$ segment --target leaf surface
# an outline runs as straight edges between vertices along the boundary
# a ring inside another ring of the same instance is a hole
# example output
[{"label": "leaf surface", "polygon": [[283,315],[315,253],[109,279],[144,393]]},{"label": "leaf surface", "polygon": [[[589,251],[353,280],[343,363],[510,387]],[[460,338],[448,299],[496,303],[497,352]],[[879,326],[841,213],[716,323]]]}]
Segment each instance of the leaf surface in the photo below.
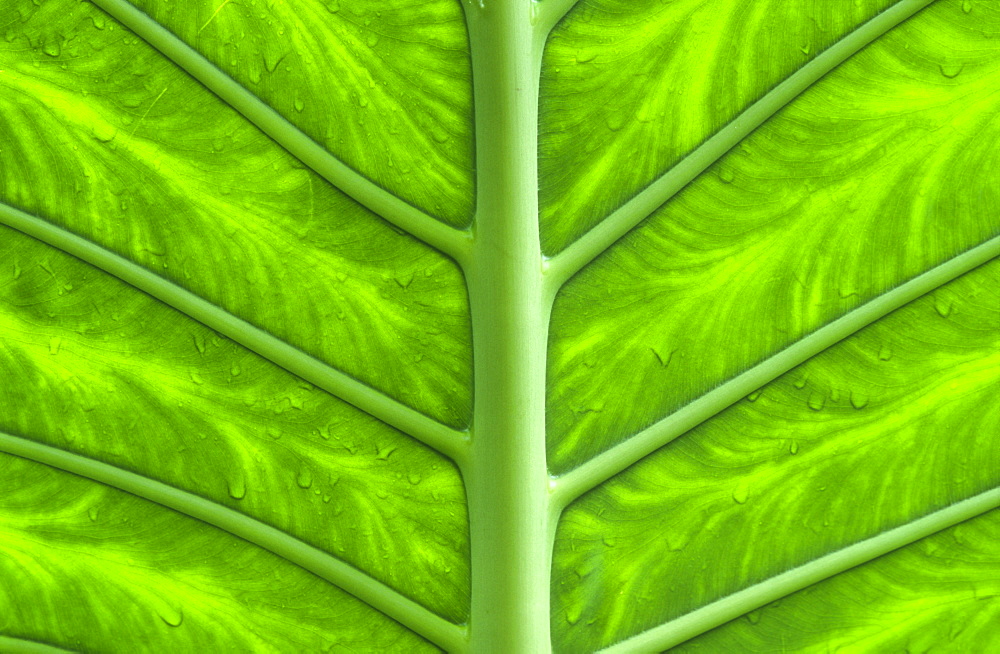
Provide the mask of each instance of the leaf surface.
[{"label": "leaf surface", "polygon": [[[0,430],[0,649],[7,651],[368,651],[541,652],[918,651],[999,647],[1000,477],[1000,7],[988,0],[538,0],[297,0],[9,0],[0,11]],[[524,641],[485,642],[481,633],[518,633],[538,613]],[[511,552],[527,553],[508,571],[488,565]]]}]

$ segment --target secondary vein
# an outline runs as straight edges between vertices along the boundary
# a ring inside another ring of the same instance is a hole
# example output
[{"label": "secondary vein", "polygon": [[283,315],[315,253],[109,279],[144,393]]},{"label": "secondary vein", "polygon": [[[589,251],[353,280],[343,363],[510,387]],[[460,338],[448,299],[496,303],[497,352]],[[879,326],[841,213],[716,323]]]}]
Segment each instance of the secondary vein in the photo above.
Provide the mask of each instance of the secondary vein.
[{"label": "secondary vein", "polygon": [[984,492],[872,537],[828,554],[732,594],[608,648],[599,651],[603,654],[661,651],[671,648],[755,609],[928,536],[1000,507],[1000,488]]},{"label": "secondary vein", "polygon": [[55,646],[35,641],[4,636],[0,636],[0,651],[12,654],[65,654],[71,651]]},{"label": "secondary vein", "polygon": [[578,3],[580,0],[537,0],[532,0],[537,3],[538,21],[539,29],[547,35]]},{"label": "secondary vein", "polygon": [[462,263],[466,262],[470,246],[470,233],[449,226],[409,204],[355,171],[339,160],[242,85],[222,71],[194,49],[126,0],[93,0],[95,4],[125,25],[254,124],[283,148],[334,186],[397,227]]},{"label": "secondary vein", "polygon": [[553,500],[563,508],[580,496],[686,432],[709,420],[745,396],[886,315],[1000,255],[1000,235],[966,251],[856,308],[754,366],[625,441],[596,456],[586,463],[566,473],[553,482]]},{"label": "secondary vein", "polygon": [[449,427],[403,404],[224,310],[218,306],[95,243],[41,219],[4,204],[0,204],[0,222],[89,263],[133,286],[246,347],[279,366],[382,421],[402,431],[459,463],[464,460],[466,445],[465,434]]},{"label": "secondary vein", "polygon": [[727,125],[600,223],[550,260],[547,272],[550,285],[558,288],[685,187],[772,116],[828,73],[866,46],[934,1],[930,0],[901,0],[844,37],[786,79],[745,110]]},{"label": "secondary vein", "polygon": [[0,432],[0,451],[44,464],[82,476],[154,502],[207,523],[259,546],[309,571],[349,593],[429,640],[450,651],[461,650],[466,639],[464,628],[449,622],[350,565],[282,531],[239,512],[183,490],[103,462],[23,438]]}]

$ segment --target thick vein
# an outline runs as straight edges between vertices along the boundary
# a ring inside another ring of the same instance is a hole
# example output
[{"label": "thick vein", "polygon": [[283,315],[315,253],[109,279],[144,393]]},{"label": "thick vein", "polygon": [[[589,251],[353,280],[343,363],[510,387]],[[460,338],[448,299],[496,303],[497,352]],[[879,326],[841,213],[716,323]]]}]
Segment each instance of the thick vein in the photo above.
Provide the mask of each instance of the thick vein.
[{"label": "thick vein", "polygon": [[24,639],[0,636],[0,652],[4,652],[10,654],[65,654],[72,650],[67,650],[51,645]]},{"label": "thick vein", "polygon": [[467,261],[470,244],[470,234],[445,224],[404,201],[358,173],[339,160],[234,79],[228,76],[203,56],[126,0],[92,0],[95,4],[121,22],[231,106],[299,160],[333,185],[397,227],[462,263]]},{"label": "thick vein", "polygon": [[0,451],[61,469],[136,495],[212,525],[261,547],[313,573],[349,593],[429,640],[450,651],[461,649],[465,640],[465,629],[449,622],[361,571],[323,551],[309,545],[282,531],[239,512],[193,494],[109,464],[15,436],[0,432]]},{"label": "thick vein", "polygon": [[746,588],[601,651],[605,654],[624,654],[630,652],[649,652],[666,650],[697,636],[755,609],[926,537],[1000,507],[1000,487],[974,496],[895,528],[826,555]]},{"label": "thick vein", "polygon": [[871,300],[822,327],[685,406],[669,416],[563,475],[553,482],[553,500],[563,508],[578,497],[681,435],[715,416],[745,396],[891,312],[1000,255],[1000,235],[973,248]]},{"label": "thick vein", "polygon": [[539,0],[534,0],[537,4],[538,26],[543,33],[547,34],[577,5],[580,0]]},{"label": "thick vein", "polygon": [[663,175],[548,262],[548,283],[557,288],[612,246],[615,242],[649,216],[772,116],[828,73],[863,48],[935,0],[901,0],[849,34],[798,70],[745,110],[721,130],[699,146]]},{"label": "thick vein", "polygon": [[187,290],[116,254],[90,241],[41,219],[4,204],[0,204],[0,222],[87,262],[158,299],[166,304],[250,349],[270,361],[320,388],[413,437],[459,463],[463,462],[466,449],[465,434],[446,426],[349,376]]}]

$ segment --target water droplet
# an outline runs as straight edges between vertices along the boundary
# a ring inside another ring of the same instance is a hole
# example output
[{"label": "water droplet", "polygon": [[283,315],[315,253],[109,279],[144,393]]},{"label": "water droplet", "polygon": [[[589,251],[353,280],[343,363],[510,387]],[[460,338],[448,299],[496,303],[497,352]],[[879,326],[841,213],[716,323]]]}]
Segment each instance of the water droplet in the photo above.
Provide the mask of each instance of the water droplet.
[{"label": "water droplet", "polygon": [[661,354],[661,352],[655,348],[650,347],[650,349],[661,367],[668,367],[670,363],[672,357],[673,351],[668,352],[665,354]]},{"label": "water droplet", "polygon": [[229,494],[233,499],[242,500],[246,495],[246,485],[245,480],[242,475],[229,480],[228,480],[227,485]]},{"label": "water droplet", "polygon": [[799,446],[797,442],[798,441],[792,440],[789,446],[789,452],[793,455],[797,454],[799,450]]},{"label": "water droplet", "polygon": [[412,282],[415,276],[411,273],[410,274],[395,278],[396,283],[402,288],[407,289]]},{"label": "water droplet", "polygon": [[196,348],[199,353],[205,353],[206,349],[206,342],[203,334],[195,334],[193,338]]},{"label": "water droplet", "polygon": [[749,497],[749,488],[746,484],[742,483],[733,490],[732,497],[735,502],[742,505],[746,503]]},{"label": "water droplet", "polygon": [[296,96],[294,100],[294,107],[297,112],[301,113],[304,109],[304,101],[300,97]]},{"label": "water droplet", "polygon": [[808,55],[810,54],[811,50],[811,44],[805,44],[807,45],[800,46],[799,49],[803,54]]},{"label": "water droplet", "polygon": [[189,374],[192,381],[194,383],[197,385],[204,385],[204,380],[198,372],[192,371]]},{"label": "water droplet", "polygon": [[113,126],[104,122],[95,122],[91,127],[92,135],[99,141],[106,143],[113,140],[117,133],[117,129]]},{"label": "water droplet", "polygon": [[56,355],[59,353],[61,345],[61,337],[55,337],[50,340],[49,349],[50,355]]},{"label": "water droplet", "polygon": [[971,0],[964,0],[962,7],[963,12],[967,14],[971,12],[972,10],[972,4]]},{"label": "water droplet", "polygon": [[450,138],[449,134],[441,129],[434,129],[432,132],[432,136],[434,140],[438,143],[446,143]]},{"label": "water droplet", "polygon": [[586,63],[591,61],[595,59],[597,54],[595,50],[581,50],[576,52],[576,59],[577,63]]},{"label": "water droplet", "polygon": [[335,276],[338,281],[342,283],[346,281],[347,277],[346,273],[341,272],[337,272]]},{"label": "water droplet", "polygon": [[892,351],[890,347],[886,345],[882,345],[878,353],[878,358],[883,361],[889,361],[892,357]]},{"label": "water droplet", "polygon": [[822,394],[814,391],[810,395],[807,404],[810,409],[814,411],[819,411],[823,409],[825,405],[825,396]]},{"label": "water droplet", "polygon": [[181,610],[162,603],[161,605],[157,607],[157,613],[164,623],[171,627],[179,627],[183,621],[183,614]]},{"label": "water droplet", "polygon": [[608,536],[604,536],[602,540],[604,545],[608,547],[614,547],[615,545],[615,539],[612,537]]},{"label": "water droplet", "polygon": [[58,41],[46,43],[43,47],[43,52],[48,55],[52,57],[58,57],[61,52],[61,45]]},{"label": "water droplet", "polygon": [[951,79],[956,78],[962,71],[965,65],[961,64],[940,64],[939,67],[941,74],[945,77]]},{"label": "water droplet", "polygon": [[747,620],[752,624],[757,625],[760,621],[760,610],[755,610],[750,612],[746,616]]},{"label": "water droplet", "polygon": [[392,453],[397,449],[395,446],[387,446],[385,447],[377,446],[376,460],[387,460]]},{"label": "water droplet", "polygon": [[625,116],[617,112],[607,117],[606,124],[609,130],[617,132],[622,129],[625,123]]},{"label": "water droplet", "polygon": [[241,369],[238,365],[233,365],[231,368],[230,373],[233,377],[237,377],[237,376],[241,375]]},{"label": "water droplet", "polygon": [[750,402],[755,402],[761,396],[762,392],[763,391],[757,390],[747,396],[747,400]]},{"label": "water droplet", "polygon": [[727,168],[722,168],[719,175],[720,180],[724,183],[729,184],[733,182],[735,178],[733,171]]},{"label": "water droplet", "polygon": [[854,391],[852,390],[850,394],[850,403],[854,408],[860,410],[869,404],[869,398],[867,394],[860,391]]},{"label": "water droplet", "polygon": [[795,388],[799,389],[803,389],[805,386],[807,382],[807,378],[806,377],[802,377],[798,379],[794,382],[794,384]]},{"label": "water droplet", "polygon": [[331,13],[336,13],[340,10],[340,6],[339,1],[335,0],[327,2],[325,6],[327,10]]},{"label": "water droplet", "polygon": [[20,266],[16,263],[13,266],[13,279],[17,279],[21,276],[22,270]]},{"label": "water droplet", "polygon": [[300,488],[307,489],[312,486],[313,481],[311,469],[307,467],[302,467],[299,472],[296,479],[296,483]]},{"label": "water droplet", "polygon": [[371,48],[375,47],[379,43],[379,38],[377,34],[370,34],[366,40],[366,45]]},{"label": "water droplet", "polygon": [[953,304],[951,300],[943,298],[935,297],[935,310],[942,318],[947,318],[952,314]]},{"label": "water droplet", "polygon": [[408,480],[411,484],[416,485],[420,483],[422,479],[420,474],[414,473],[408,474]]},{"label": "water droplet", "polygon": [[88,510],[88,518],[93,522],[97,522],[99,515],[99,511],[98,507],[90,507]]},{"label": "water droplet", "polygon": [[582,611],[582,605],[578,603],[571,605],[567,610],[566,617],[567,623],[571,625],[575,625],[579,621]]}]

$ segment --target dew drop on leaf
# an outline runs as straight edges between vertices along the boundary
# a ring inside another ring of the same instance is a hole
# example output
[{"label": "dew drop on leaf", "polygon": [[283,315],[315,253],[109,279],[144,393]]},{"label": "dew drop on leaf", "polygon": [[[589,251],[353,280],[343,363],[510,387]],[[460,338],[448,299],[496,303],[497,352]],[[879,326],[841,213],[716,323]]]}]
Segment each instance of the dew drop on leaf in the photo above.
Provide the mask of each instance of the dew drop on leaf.
[{"label": "dew drop on leaf", "polygon": [[850,395],[850,403],[854,408],[859,410],[865,407],[869,402],[869,398],[867,394],[859,391],[852,391]]},{"label": "dew drop on leaf", "polygon": [[745,484],[740,483],[732,493],[732,497],[735,502],[742,505],[746,503],[749,497],[749,487]]},{"label": "dew drop on leaf", "polygon": [[157,613],[164,623],[171,627],[179,627],[183,622],[183,614],[181,610],[164,604],[157,607]]},{"label": "dew drop on leaf", "polygon": [[56,355],[59,353],[61,345],[61,338],[55,337],[50,340],[49,347],[49,353],[52,355]]},{"label": "dew drop on leaf", "polygon": [[789,451],[792,455],[796,455],[799,450],[799,446],[797,442],[798,441],[792,440],[789,447]]},{"label": "dew drop on leaf", "polygon": [[962,7],[963,12],[967,14],[971,12],[972,8],[972,4],[971,0],[964,0]]},{"label": "dew drop on leaf", "polygon": [[813,391],[810,395],[807,402],[809,408],[814,411],[819,411],[823,409],[825,405],[825,397],[823,394]]},{"label": "dew drop on leaf", "polygon": [[239,500],[242,499],[246,496],[246,485],[245,480],[242,475],[230,479],[227,483],[228,491],[231,498]]},{"label": "dew drop on leaf", "polygon": [[98,507],[90,507],[88,510],[88,517],[91,522],[97,522],[99,515],[99,511]]},{"label": "dew drop on leaf", "polygon": [[953,305],[951,301],[941,298],[935,298],[935,309],[938,314],[939,315],[944,318],[948,318],[952,312]]},{"label": "dew drop on leaf", "polygon": [[298,473],[296,480],[298,486],[303,489],[307,489],[312,486],[313,480],[311,469],[307,467],[302,467]]},{"label": "dew drop on leaf", "polygon": [[892,357],[892,351],[890,347],[884,344],[880,349],[878,353],[878,358],[883,361],[889,361]]},{"label": "dew drop on leaf", "polygon": [[940,64],[939,67],[941,74],[945,77],[951,79],[958,77],[964,68],[963,64]]}]

